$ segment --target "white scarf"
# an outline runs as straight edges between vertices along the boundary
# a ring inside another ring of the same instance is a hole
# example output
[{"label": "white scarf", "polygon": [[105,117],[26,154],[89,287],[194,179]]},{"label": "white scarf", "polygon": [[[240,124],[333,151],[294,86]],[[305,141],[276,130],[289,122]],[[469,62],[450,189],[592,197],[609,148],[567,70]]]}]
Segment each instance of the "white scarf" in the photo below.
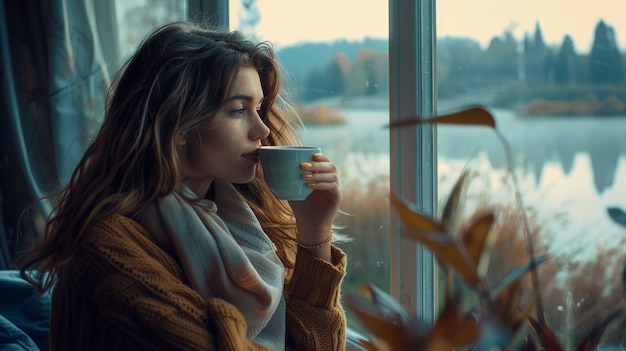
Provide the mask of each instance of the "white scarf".
[{"label": "white scarf", "polygon": [[[205,299],[213,297],[221,298],[236,306],[243,315],[248,325],[247,338],[270,347],[275,350],[284,349],[285,337],[285,309],[283,295],[285,268],[275,252],[275,246],[266,234],[249,206],[232,184],[214,182],[214,201],[204,199],[192,204],[176,193],[160,199],[146,210],[140,221],[154,236],[158,244],[175,252],[192,287]],[[184,187],[187,196],[194,196],[190,189]]]}]

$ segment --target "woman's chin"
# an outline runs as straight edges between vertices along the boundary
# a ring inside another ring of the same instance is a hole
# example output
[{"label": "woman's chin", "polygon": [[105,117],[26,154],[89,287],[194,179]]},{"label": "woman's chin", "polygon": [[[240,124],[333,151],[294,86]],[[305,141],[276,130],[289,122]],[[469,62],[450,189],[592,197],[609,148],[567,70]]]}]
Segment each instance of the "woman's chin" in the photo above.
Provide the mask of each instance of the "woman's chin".
[{"label": "woman's chin", "polygon": [[245,177],[239,177],[227,180],[225,180],[225,182],[229,182],[235,184],[246,184],[251,182],[255,179],[255,175],[254,173],[250,175]]}]

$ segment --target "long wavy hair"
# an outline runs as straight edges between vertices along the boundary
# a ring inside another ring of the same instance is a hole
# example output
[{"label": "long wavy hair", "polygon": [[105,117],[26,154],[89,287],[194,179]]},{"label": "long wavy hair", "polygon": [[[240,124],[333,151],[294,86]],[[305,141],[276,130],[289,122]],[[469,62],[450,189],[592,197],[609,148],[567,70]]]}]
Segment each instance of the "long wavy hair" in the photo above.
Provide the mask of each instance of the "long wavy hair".
[{"label": "long wavy hair", "polygon": [[[43,239],[30,251],[21,257],[21,274],[41,292],[50,289],[67,266],[84,235],[89,235],[88,226],[115,213],[134,218],[156,199],[167,196],[179,189],[181,181],[179,161],[174,138],[180,133],[187,136],[193,133],[225,103],[239,68],[243,66],[252,66],[259,72],[264,98],[260,114],[271,132],[263,145],[301,144],[293,125],[299,121],[282,98],[280,68],[270,44],[250,42],[241,33],[224,31],[186,22],[175,22],[157,29],[143,41],[136,52],[115,76],[107,96],[104,121],[95,137],[78,164],[68,184],[55,195],[56,206],[47,222]],[[293,258],[295,254],[295,220],[287,202],[278,200],[271,194],[263,179],[262,170],[259,165],[254,181],[236,186],[247,200],[265,230],[278,249],[278,253],[288,269],[293,267]],[[29,275],[32,269],[44,274]]]}]

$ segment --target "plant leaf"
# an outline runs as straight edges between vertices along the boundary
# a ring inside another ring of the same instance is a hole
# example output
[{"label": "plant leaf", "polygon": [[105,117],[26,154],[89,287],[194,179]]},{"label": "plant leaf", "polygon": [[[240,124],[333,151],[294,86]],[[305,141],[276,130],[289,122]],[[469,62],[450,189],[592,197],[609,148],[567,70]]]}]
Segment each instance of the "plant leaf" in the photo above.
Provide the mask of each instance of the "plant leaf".
[{"label": "plant leaf", "polygon": [[498,294],[493,297],[493,307],[498,318],[499,324],[504,325],[511,331],[511,335],[515,334],[523,324],[523,323],[530,315],[537,301],[538,297],[537,293],[533,291],[532,295],[524,308],[519,307],[522,294],[522,283],[518,280],[516,280],[504,288],[499,290]]},{"label": "plant leaf", "polygon": [[394,298],[381,289],[371,284],[362,285],[361,296],[348,295],[344,300],[345,306],[352,311],[371,334],[368,341],[361,345],[368,350],[405,350],[410,348],[410,346],[416,343],[423,344],[420,340],[424,339],[425,332],[422,332],[419,325]]},{"label": "plant leaf", "polygon": [[610,313],[605,319],[594,325],[588,334],[584,338],[578,346],[577,351],[587,351],[596,350],[603,333],[608,326],[618,317],[624,313],[624,308],[620,308]]},{"label": "plant leaf", "polygon": [[369,300],[376,306],[378,310],[387,315],[393,315],[398,316],[403,324],[408,325],[410,322],[410,317],[406,311],[401,304],[383,290],[372,284],[367,284],[362,287],[362,290]]},{"label": "plant leaf", "polygon": [[464,125],[485,126],[490,127],[495,129],[496,127],[494,118],[490,112],[481,106],[469,106],[458,111],[434,117],[425,117],[417,116],[399,121],[393,122],[389,124],[389,128],[396,128],[411,125],[426,124],[430,123],[437,124],[449,124]]},{"label": "plant leaf", "polygon": [[459,219],[460,210],[462,206],[462,200],[463,192],[465,188],[467,183],[467,179],[469,175],[468,169],[465,169],[461,175],[457,180],[443,208],[441,220],[443,226],[445,230],[449,232],[453,232],[457,223],[455,222]]},{"label": "plant leaf", "polygon": [[501,289],[497,295],[492,298],[494,307],[500,319],[500,321],[509,324],[515,321],[520,299],[521,291],[521,284],[518,279],[503,289]]},{"label": "plant leaf", "polygon": [[518,350],[519,351],[536,351],[538,350],[537,345],[535,345],[533,338],[529,337],[526,337],[522,345]]},{"label": "plant leaf", "polygon": [[397,210],[403,221],[406,225],[413,228],[420,229],[427,231],[438,232],[444,232],[444,228],[440,224],[425,216],[417,212],[412,210],[408,204],[393,194],[391,194],[391,199],[392,203]]},{"label": "plant leaf", "polygon": [[476,266],[465,250],[458,240],[444,230],[442,225],[419,213],[414,211],[406,204],[392,194],[392,203],[397,209],[407,228],[403,231],[404,235],[413,239],[421,243],[434,253],[437,258],[444,264],[455,270],[459,276],[463,278],[470,286],[476,287],[481,283],[481,279],[478,274]]},{"label": "plant leaf", "polygon": [[358,345],[362,348],[367,351],[381,351],[374,342],[367,340],[359,340],[358,343]]},{"label": "plant leaf", "polygon": [[481,332],[481,324],[474,318],[469,315],[463,314],[460,308],[461,302],[459,298],[449,298],[437,319],[434,326],[428,334],[426,350],[453,350],[462,348],[470,345],[474,343],[479,339]]},{"label": "plant leaf", "polygon": [[543,344],[538,348],[549,351],[563,351],[563,349],[554,333],[550,330],[548,326],[541,323],[535,319],[530,316],[528,319],[533,329]]},{"label": "plant leaf", "polygon": [[[488,240],[492,231],[492,227],[496,217],[492,211],[486,211],[478,215],[470,224],[467,229],[463,231],[461,237],[462,242],[470,257],[474,261],[480,273],[482,271],[481,267],[485,267],[484,270],[486,270],[490,248],[493,244],[493,240]],[[483,253],[487,253],[484,257]]]},{"label": "plant leaf", "polygon": [[610,217],[616,222],[624,226],[626,226],[626,212],[624,212],[621,208],[615,207],[611,207],[606,209]]},{"label": "plant leaf", "polygon": [[390,316],[381,311],[376,305],[362,297],[349,295],[344,298],[344,305],[353,312],[365,328],[370,331],[372,337],[369,339],[376,344],[376,339],[386,340],[384,341],[389,344],[391,350],[402,350],[406,334],[405,327],[398,316]]},{"label": "plant leaf", "polygon": [[349,327],[346,331],[346,336],[347,342],[346,349],[352,349],[347,344],[359,346],[356,348],[362,349],[368,351],[381,351],[375,344],[375,343],[370,340],[366,336],[362,335]]},{"label": "plant leaf", "polygon": [[500,290],[505,289],[509,285],[515,282],[519,279],[526,273],[533,269],[536,269],[536,267],[547,259],[547,255],[543,255],[541,256],[537,256],[528,262],[512,270],[492,289],[494,296],[498,294]]}]

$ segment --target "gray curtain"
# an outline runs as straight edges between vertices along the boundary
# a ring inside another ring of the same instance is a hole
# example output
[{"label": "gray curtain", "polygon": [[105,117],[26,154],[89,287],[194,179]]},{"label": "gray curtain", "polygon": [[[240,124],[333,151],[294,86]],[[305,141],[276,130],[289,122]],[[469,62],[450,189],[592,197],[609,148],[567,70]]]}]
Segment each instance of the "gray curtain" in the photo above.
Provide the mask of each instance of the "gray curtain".
[{"label": "gray curtain", "polygon": [[44,222],[51,209],[50,200],[39,200],[68,179],[74,167],[103,118],[105,93],[109,85],[109,75],[105,66],[96,29],[95,14],[92,0],[51,0],[47,1],[3,1],[0,13],[0,73],[1,85],[0,116],[1,120],[0,167],[2,173],[0,193],[0,269],[13,269],[16,257],[41,236]]}]

